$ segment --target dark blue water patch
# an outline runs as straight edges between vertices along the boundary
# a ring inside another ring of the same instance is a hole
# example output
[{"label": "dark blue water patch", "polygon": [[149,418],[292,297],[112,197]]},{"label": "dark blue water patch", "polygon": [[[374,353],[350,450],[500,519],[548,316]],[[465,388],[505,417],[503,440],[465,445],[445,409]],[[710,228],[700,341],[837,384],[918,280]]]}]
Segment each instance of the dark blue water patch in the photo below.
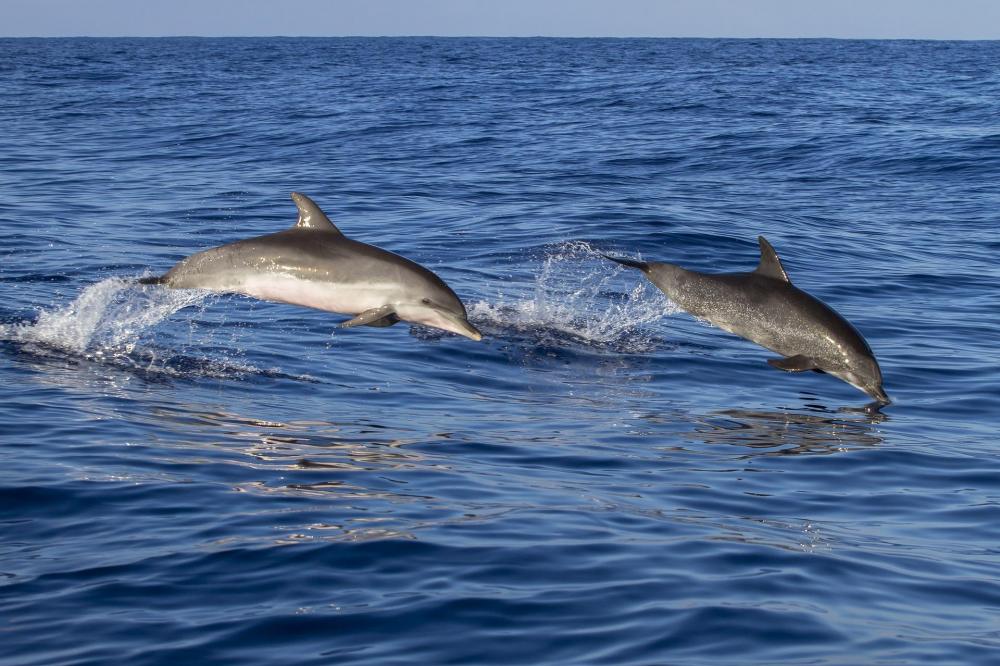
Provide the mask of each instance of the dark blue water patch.
[{"label": "dark blue water patch", "polygon": [[[179,39],[3,39],[0,69],[1,238],[0,287],[0,605],[6,623],[0,661],[13,664],[336,663],[736,664],[991,663],[996,652],[998,475],[996,460],[999,273],[996,265],[997,47],[994,42],[367,38]],[[269,303],[134,285],[197,250],[290,227],[297,218],[289,191],[311,195],[347,235],[420,261],[453,287],[486,337],[480,343],[418,326],[338,330],[346,316]],[[835,307],[862,331],[880,361],[893,405],[871,412],[866,395],[831,376],[782,374],[765,363],[773,354],[679,312],[643,276],[600,257],[609,253],[712,272],[753,270],[759,234],[774,243],[794,283]]]},{"label": "dark blue water patch", "polygon": [[50,282],[66,282],[71,281],[71,277],[64,275],[51,275],[25,274],[27,275],[7,276],[0,278],[0,281],[11,283],[25,282],[29,283]]}]

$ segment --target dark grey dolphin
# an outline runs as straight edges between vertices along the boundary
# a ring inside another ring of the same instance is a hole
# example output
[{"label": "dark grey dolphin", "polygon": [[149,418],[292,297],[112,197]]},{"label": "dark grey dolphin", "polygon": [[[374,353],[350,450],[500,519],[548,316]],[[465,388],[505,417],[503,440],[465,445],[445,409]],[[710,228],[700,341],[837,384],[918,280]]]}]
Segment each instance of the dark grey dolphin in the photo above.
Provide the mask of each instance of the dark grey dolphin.
[{"label": "dark grey dolphin", "polygon": [[452,290],[434,273],[414,262],[385,250],[347,238],[308,196],[292,192],[299,214],[296,225],[284,231],[234,242],[194,254],[182,260],[161,277],[141,279],[143,284],[161,284],[178,289],[191,288],[244,294],[252,297],[352,315],[341,327],[367,326],[389,326],[399,321],[412,322],[449,331],[479,341],[483,335],[468,321],[465,306]]},{"label": "dark grey dolphin", "polygon": [[666,263],[634,261],[605,255],[608,259],[641,270],[669,299],[694,316],[782,355],[781,359],[768,359],[770,365],[791,372],[811,370],[831,374],[861,390],[883,405],[891,402],[881,386],[883,382],[880,367],[865,339],[849,322],[827,305],[794,286],[790,281],[773,247],[761,236],[759,240],[761,255],[758,267],[751,273],[703,274]]}]

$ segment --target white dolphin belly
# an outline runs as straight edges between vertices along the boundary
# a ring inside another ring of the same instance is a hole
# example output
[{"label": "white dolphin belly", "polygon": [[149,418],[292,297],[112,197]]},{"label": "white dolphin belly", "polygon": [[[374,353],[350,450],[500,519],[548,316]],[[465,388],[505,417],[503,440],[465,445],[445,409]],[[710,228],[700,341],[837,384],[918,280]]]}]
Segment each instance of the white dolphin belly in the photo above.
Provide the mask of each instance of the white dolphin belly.
[{"label": "white dolphin belly", "polygon": [[359,283],[343,284],[305,279],[285,274],[266,273],[262,274],[247,274],[229,286],[212,290],[234,292],[269,301],[280,302],[333,312],[353,315],[400,300],[399,286],[386,283]]}]

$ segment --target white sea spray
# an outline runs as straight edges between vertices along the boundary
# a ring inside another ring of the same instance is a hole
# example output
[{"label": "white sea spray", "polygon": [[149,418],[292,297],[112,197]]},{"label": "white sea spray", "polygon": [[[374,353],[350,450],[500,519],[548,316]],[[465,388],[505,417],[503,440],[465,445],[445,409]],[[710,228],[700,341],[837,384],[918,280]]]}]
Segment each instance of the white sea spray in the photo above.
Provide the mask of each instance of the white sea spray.
[{"label": "white sea spray", "polygon": [[635,353],[651,351],[658,346],[658,337],[650,325],[679,310],[665,296],[642,276],[634,271],[634,284],[623,283],[621,275],[626,269],[610,262],[586,242],[575,241],[562,244],[546,255],[531,290],[526,294],[499,297],[495,302],[481,301],[470,303],[470,320],[496,334],[510,331],[536,338],[539,344],[558,346],[571,342],[581,346]]}]

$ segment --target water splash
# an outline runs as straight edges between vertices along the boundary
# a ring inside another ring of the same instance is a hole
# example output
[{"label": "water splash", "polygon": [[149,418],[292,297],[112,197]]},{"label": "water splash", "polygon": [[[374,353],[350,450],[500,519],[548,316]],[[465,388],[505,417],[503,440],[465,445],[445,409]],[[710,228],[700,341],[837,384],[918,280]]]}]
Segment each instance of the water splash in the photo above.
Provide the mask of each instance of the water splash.
[{"label": "water splash", "polygon": [[132,353],[144,332],[183,308],[200,303],[208,293],[194,290],[173,290],[140,288],[134,281],[115,277],[106,279],[85,288],[75,300],[66,306],[40,311],[36,321],[0,326],[0,338],[28,345],[57,350],[93,359],[126,355]]},{"label": "water splash", "polygon": [[142,287],[133,280],[113,277],[86,287],[75,300],[64,306],[40,311],[35,321],[0,325],[0,341],[12,342],[23,352],[48,359],[62,359],[76,365],[81,359],[108,367],[112,367],[153,380],[166,377],[191,377],[237,379],[260,377],[316,382],[316,378],[305,375],[289,375],[275,368],[261,369],[231,355],[240,353],[229,345],[223,345],[219,357],[204,357],[201,352],[209,340],[200,337],[197,343],[200,353],[192,355],[170,347],[177,346],[176,337],[162,331],[166,346],[154,344],[144,337],[156,326],[180,310],[203,303],[212,293],[198,290],[174,290],[155,287]]},{"label": "water splash", "polygon": [[625,269],[610,262],[586,242],[575,241],[562,244],[546,255],[530,296],[506,302],[502,296],[496,304],[483,301],[470,304],[470,319],[491,336],[504,337],[512,334],[529,337],[540,345],[558,347],[573,345],[626,353],[642,353],[652,351],[661,345],[662,340],[645,326],[679,310],[647,280],[636,274],[634,284],[622,291],[620,275]]}]

